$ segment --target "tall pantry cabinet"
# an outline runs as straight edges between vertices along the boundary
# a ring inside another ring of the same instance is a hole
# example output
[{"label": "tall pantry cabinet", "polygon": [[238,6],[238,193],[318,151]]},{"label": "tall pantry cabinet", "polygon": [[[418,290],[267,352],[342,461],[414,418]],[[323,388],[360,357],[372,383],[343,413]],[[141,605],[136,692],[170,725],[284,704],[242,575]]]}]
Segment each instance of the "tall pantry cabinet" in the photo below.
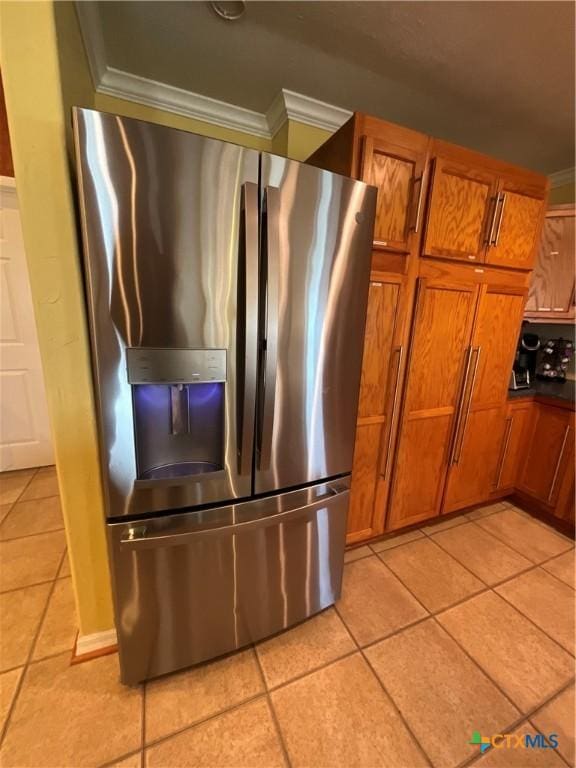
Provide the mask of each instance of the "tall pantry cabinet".
[{"label": "tall pantry cabinet", "polygon": [[356,114],[308,160],[314,164],[361,179],[378,187],[378,202],[348,527],[348,543],[354,543],[487,500],[498,487],[499,464],[507,423],[507,388],[539,232],[545,208],[546,178],[477,153],[365,115]]},{"label": "tall pantry cabinet", "polygon": [[378,187],[378,194],[363,362],[347,536],[348,544],[368,539],[384,532],[386,505],[393,465],[394,446],[405,370],[415,273],[423,221],[429,139],[426,135],[356,113],[352,119],[310,158],[309,162],[365,181]]}]

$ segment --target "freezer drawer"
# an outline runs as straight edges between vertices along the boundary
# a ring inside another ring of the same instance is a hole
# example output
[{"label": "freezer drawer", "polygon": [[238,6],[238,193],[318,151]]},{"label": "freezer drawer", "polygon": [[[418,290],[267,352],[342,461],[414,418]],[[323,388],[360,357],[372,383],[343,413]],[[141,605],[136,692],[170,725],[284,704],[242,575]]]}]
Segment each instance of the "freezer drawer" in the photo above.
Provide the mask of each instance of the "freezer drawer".
[{"label": "freezer drawer", "polygon": [[207,660],[249,644],[295,624],[334,603],[340,595],[343,567],[346,520],[349,496],[349,477],[301,490],[229,506],[150,519],[140,523],[113,523],[108,525],[122,681],[131,684]]}]

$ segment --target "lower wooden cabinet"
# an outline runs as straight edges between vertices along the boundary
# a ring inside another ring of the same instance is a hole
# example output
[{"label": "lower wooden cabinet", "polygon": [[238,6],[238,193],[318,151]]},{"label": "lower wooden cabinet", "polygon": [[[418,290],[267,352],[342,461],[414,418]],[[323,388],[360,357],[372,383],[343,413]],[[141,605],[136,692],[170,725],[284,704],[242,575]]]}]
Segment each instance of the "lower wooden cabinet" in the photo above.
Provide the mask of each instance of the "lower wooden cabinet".
[{"label": "lower wooden cabinet", "polygon": [[542,511],[548,512],[568,520],[574,520],[574,413],[564,408],[536,402],[533,407],[527,451],[525,456],[517,485],[518,490],[522,496],[526,496],[538,502]]},{"label": "lower wooden cabinet", "polygon": [[495,491],[500,492],[505,491],[512,492],[518,483],[519,473],[522,467],[522,461],[528,448],[530,436],[531,419],[534,405],[532,398],[525,400],[520,399],[509,403],[507,407],[505,423],[500,446],[498,452],[498,460],[495,483]]}]

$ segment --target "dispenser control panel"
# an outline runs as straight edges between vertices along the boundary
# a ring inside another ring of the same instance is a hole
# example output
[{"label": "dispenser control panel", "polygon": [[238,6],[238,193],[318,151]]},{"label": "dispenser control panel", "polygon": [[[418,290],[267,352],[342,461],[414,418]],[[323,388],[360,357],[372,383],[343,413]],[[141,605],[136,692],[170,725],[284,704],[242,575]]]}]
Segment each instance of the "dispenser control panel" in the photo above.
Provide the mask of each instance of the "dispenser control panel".
[{"label": "dispenser control panel", "polygon": [[186,349],[146,348],[126,348],[127,368],[128,380],[130,384],[179,384],[201,382],[226,382],[226,349]]}]

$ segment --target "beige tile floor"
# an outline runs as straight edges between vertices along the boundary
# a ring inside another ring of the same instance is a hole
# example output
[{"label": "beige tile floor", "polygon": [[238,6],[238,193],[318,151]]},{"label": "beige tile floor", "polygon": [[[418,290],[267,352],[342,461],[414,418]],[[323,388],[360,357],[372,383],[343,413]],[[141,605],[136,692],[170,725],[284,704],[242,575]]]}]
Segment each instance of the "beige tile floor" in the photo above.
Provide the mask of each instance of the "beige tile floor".
[{"label": "beige tile floor", "polygon": [[[0,475],[0,763],[4,768],[106,766],[129,768],[192,766],[242,768],[253,766],[400,768],[468,766],[552,767],[574,765],[574,543],[509,504],[498,504],[347,552],[343,594],[338,604],[296,628],[228,657],[130,689],[118,683],[118,663],[114,654],[71,667],[69,662],[75,634],[74,606],[54,469]],[[483,755],[469,742],[474,733],[558,734],[557,750],[491,749]]]}]

